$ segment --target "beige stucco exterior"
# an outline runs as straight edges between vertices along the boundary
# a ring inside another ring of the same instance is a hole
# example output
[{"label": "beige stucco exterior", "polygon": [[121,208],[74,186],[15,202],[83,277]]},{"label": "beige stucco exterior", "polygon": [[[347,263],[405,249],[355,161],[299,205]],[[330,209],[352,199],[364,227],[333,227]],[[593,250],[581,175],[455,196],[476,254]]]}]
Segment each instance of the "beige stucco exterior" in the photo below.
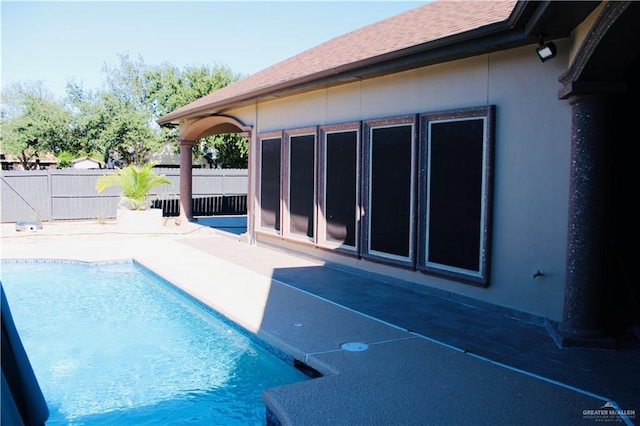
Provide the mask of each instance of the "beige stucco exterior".
[{"label": "beige stucco exterior", "polygon": [[[572,39],[557,41],[559,54],[553,61],[542,64],[531,47],[512,49],[329,88],[322,88],[299,95],[260,101],[251,106],[222,111],[253,128],[252,151],[253,169],[259,155],[255,137],[262,133],[404,115],[490,105],[496,105],[496,124],[493,229],[492,236],[491,279],[488,288],[481,288],[413,271],[352,258],[258,233],[255,241],[289,247],[333,261],[400,278],[421,286],[431,287],[556,321],[561,318],[564,287],[567,235],[567,203],[569,180],[571,109],[567,102],[558,99],[558,77],[568,67],[568,52]],[[538,270],[545,275],[532,279]],[[256,199],[254,195],[252,212],[256,211]]]}]

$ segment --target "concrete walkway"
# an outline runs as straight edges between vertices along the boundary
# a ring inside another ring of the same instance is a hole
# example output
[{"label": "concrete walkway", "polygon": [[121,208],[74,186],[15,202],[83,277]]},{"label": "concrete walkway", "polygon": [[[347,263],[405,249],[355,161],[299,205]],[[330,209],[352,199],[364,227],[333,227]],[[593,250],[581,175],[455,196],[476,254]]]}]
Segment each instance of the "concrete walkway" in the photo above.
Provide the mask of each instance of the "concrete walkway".
[{"label": "concrete walkway", "polygon": [[[272,421],[287,425],[543,425],[593,424],[612,419],[635,425],[640,404],[640,351],[633,339],[619,351],[593,351],[557,349],[543,327],[509,318],[433,296],[417,294],[369,276],[331,267],[315,260],[238,242],[236,237],[193,224],[166,228],[155,235],[121,234],[114,224],[52,223],[35,232],[18,232],[8,224],[3,224],[1,258],[48,258],[93,261],[133,258],[291,356],[322,373],[324,377],[264,391],[263,397]],[[628,415],[609,415],[618,410]]]}]

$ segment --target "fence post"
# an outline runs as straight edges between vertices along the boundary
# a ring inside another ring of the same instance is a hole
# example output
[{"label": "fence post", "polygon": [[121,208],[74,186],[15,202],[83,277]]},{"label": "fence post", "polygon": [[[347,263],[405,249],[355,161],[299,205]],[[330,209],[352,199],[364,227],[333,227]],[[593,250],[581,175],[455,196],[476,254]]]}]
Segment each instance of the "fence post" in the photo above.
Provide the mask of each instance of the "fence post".
[{"label": "fence post", "polygon": [[51,221],[53,220],[53,213],[54,209],[53,202],[53,180],[52,169],[47,169],[47,183],[49,199],[49,209],[48,220]]}]

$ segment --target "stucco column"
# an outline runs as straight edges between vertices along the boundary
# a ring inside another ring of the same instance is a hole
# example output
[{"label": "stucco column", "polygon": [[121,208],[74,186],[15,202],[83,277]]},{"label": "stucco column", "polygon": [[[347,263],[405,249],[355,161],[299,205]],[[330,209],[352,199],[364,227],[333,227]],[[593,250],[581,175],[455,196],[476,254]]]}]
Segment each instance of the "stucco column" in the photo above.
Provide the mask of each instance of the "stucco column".
[{"label": "stucco column", "polygon": [[605,242],[606,172],[607,162],[606,155],[607,139],[611,137],[608,128],[609,103],[610,95],[603,93],[585,93],[567,96],[572,108],[572,132],[571,165],[568,224],[568,235],[565,290],[562,321],[555,329],[554,337],[559,346],[566,347],[571,346],[611,348],[616,344],[614,340],[605,337],[603,327],[604,322],[602,298],[606,283],[605,268]]},{"label": "stucco column", "polygon": [[180,224],[189,222],[193,218],[192,207],[192,148],[195,142],[196,141],[182,140],[178,140],[180,148],[180,214],[177,223]]},{"label": "stucco column", "polygon": [[249,145],[248,150],[248,174],[247,197],[247,233],[244,239],[250,244],[255,244],[255,203],[254,196],[256,193],[257,182],[255,180],[255,173],[257,165],[256,159],[261,158],[257,154],[257,137],[256,133],[252,131],[248,136]]}]

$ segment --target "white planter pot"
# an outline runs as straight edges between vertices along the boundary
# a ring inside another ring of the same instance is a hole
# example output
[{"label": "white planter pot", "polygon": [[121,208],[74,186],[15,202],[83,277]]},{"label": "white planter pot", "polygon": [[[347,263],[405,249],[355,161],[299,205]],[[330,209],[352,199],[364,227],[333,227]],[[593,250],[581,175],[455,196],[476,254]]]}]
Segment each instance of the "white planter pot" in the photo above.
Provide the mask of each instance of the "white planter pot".
[{"label": "white planter pot", "polygon": [[148,233],[159,232],[163,227],[165,222],[162,213],[162,209],[131,210],[125,209],[117,209],[116,221],[120,231],[130,233]]}]

